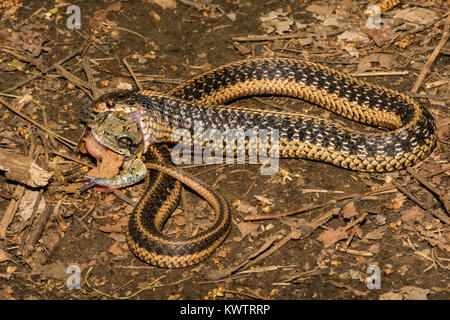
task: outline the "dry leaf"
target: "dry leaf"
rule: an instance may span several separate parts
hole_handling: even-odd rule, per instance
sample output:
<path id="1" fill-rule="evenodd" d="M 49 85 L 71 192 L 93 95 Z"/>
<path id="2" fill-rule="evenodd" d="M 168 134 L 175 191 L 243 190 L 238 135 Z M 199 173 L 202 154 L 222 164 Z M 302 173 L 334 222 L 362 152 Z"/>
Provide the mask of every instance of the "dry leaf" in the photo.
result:
<path id="1" fill-rule="evenodd" d="M 62 262 L 63 261 L 57 261 L 57 262 L 45 265 L 45 267 L 41 266 L 39 267 L 35 270 L 33 270 L 33 273 L 37 272 L 41 273 L 42 278 L 49 278 L 58 280 L 65 281 L 67 280 L 68 274 L 66 273 L 68 265 L 67 264 Z"/>
<path id="2" fill-rule="evenodd" d="M 260 202 L 262 206 L 269 206 L 273 205 L 273 199 L 270 199 L 264 196 L 257 195 L 253 196 Z"/>
<path id="3" fill-rule="evenodd" d="M 95 168 L 89 171 L 88 174 L 90 176 L 105 178 L 113 178 L 118 174 L 123 163 L 124 156 L 116 153 L 108 149 L 102 152 L 102 161 L 99 168 Z"/>
<path id="4" fill-rule="evenodd" d="M 427 300 L 427 296 L 430 292 L 430 290 L 428 289 L 424 289 L 412 286 L 406 286 L 401 288 L 401 291 L 405 300 Z"/>
<path id="5" fill-rule="evenodd" d="M 257 214 L 257 209 L 256 207 L 251 205 L 246 202 L 242 201 L 240 201 L 236 208 L 237 211 L 244 213 L 253 214 Z"/>
<path id="6" fill-rule="evenodd" d="M 346 205 L 345 206 L 341 211 L 342 214 L 344 218 L 350 219 L 350 218 L 355 216 L 359 214 L 358 213 L 355 208 L 354 203 L 355 202 L 351 202 Z"/>
<path id="7" fill-rule="evenodd" d="M 397 210 L 401 208 L 403 204 L 407 199 L 408 198 L 404 196 L 400 196 L 396 198 L 390 201 L 391 202 L 386 205 L 386 208 L 394 210 Z"/>
<path id="8" fill-rule="evenodd" d="M 317 239 L 318 240 L 322 242 L 325 248 L 332 246 L 334 244 L 339 241 L 343 239 L 347 239 L 348 235 L 343 227 L 339 227 L 336 229 L 330 229 L 326 230 L 319 235 Z"/>
<path id="9" fill-rule="evenodd" d="M 416 206 L 406 210 L 402 211 L 401 219 L 404 223 L 412 225 L 416 222 L 421 223 L 424 221 L 425 215 L 425 211 Z"/>
<path id="10" fill-rule="evenodd" d="M 122 243 L 126 241 L 126 236 L 122 233 L 113 233 L 115 232 L 111 233 L 110 232 L 109 237 L 110 237 L 117 242 L 118 242 Z"/>
<path id="11" fill-rule="evenodd" d="M 145 0 L 146 2 L 155 4 L 159 6 L 163 9 L 172 9 L 176 8 L 177 4 L 175 0 Z"/>
<path id="12" fill-rule="evenodd" d="M 108 252 L 116 256 L 120 255 L 124 252 L 123 251 L 118 242 L 116 242 L 108 248 Z"/>
<path id="13" fill-rule="evenodd" d="M 288 17 L 289 12 L 283 13 L 281 8 L 270 12 L 266 15 L 261 16 L 260 19 L 262 22 L 261 26 L 265 29 L 266 33 L 270 34 L 270 33 L 274 32 L 280 35 L 284 33 L 289 31 L 294 24 L 294 20 Z"/>
<path id="14" fill-rule="evenodd" d="M 8 253 L 2 249 L 0 249 L 0 263 L 2 263 L 2 262 L 10 260 L 10 257 Z"/>
<path id="15" fill-rule="evenodd" d="M 368 233 L 363 237 L 364 239 L 377 240 L 382 239 L 387 229 L 387 227 L 386 225 L 378 228 L 373 231 Z"/>
<path id="16" fill-rule="evenodd" d="M 23 221 L 27 221 L 31 216 L 40 191 L 26 190 L 23 197 L 21 199 L 18 212 Z M 44 198 L 42 198 L 39 204 L 39 206 L 37 212 L 38 214 L 42 213 L 45 207 L 45 202 Z"/>
<path id="17" fill-rule="evenodd" d="M 396 293 L 392 291 L 388 292 L 379 296 L 379 300 L 401 300 L 403 299 L 403 295 L 400 293 Z"/>
<path id="18" fill-rule="evenodd" d="M 246 237 L 249 234 L 257 230 L 259 226 L 259 224 L 246 222 L 242 222 L 237 224 L 237 226 L 241 234 L 241 238 L 237 240 L 239 241 Z"/>
<path id="19" fill-rule="evenodd" d="M 369 39 L 366 35 L 361 32 L 357 31 L 352 31 L 348 30 L 338 36 L 337 39 L 340 40 L 344 40 L 350 42 L 365 42 L 369 41 Z"/>
<path id="20" fill-rule="evenodd" d="M 123 231 L 123 227 L 119 224 L 107 224 L 109 225 L 100 226 L 98 229 L 101 231 L 106 233 L 110 233 L 114 232 L 119 233 Z"/>
<path id="21" fill-rule="evenodd" d="M 326 5 L 322 6 L 315 4 L 311 4 L 305 8 L 305 11 L 311 12 L 316 14 L 320 16 L 327 16 L 327 15 L 332 13 L 334 9 L 333 7 Z"/>
<path id="22" fill-rule="evenodd" d="M 360 59 L 357 69 L 355 73 L 357 74 L 365 72 L 371 70 L 378 70 L 380 69 L 391 70 L 392 66 L 393 58 L 391 55 L 378 53 L 376 54 L 372 54 Z"/>
<path id="23" fill-rule="evenodd" d="M 395 19 L 401 19 L 414 23 L 419 24 L 426 25 L 437 19 L 437 16 L 435 11 L 430 9 L 414 7 L 410 8 L 407 8 L 402 10 L 398 10 L 394 16 Z"/>
<path id="24" fill-rule="evenodd" d="M 116 12 L 120 10 L 122 5 L 121 2 L 123 1 L 117 1 L 109 6 L 105 9 L 96 11 L 92 14 L 92 18 L 90 18 L 89 23 L 93 29 L 97 30 L 101 28 L 103 24 L 103 22 L 107 21 L 107 16 L 110 11 L 114 11 Z"/>

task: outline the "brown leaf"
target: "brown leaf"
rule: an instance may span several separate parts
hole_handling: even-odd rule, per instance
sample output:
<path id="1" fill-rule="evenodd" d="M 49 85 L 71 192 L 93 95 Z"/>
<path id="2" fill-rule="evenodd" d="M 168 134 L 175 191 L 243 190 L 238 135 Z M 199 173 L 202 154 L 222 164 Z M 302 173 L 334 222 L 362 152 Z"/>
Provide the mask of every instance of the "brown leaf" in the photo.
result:
<path id="1" fill-rule="evenodd" d="M 119 255 L 121 255 L 123 252 L 122 248 L 120 247 L 119 242 L 116 242 L 108 248 L 108 252 L 116 256 Z"/>
<path id="2" fill-rule="evenodd" d="M 357 69 L 355 73 L 358 74 L 363 73 L 369 70 L 376 70 L 380 69 L 391 70 L 392 66 L 393 58 L 391 55 L 386 54 L 376 53 L 377 54 L 372 54 L 360 59 Z"/>
<path id="3" fill-rule="evenodd" d="M 2 262 L 10 260 L 10 255 L 5 251 L 1 249 L 0 250 L 0 263 L 2 263 Z"/>
<path id="4" fill-rule="evenodd" d="M 239 241 L 246 237 L 249 234 L 257 230 L 259 226 L 259 224 L 246 222 L 242 222 L 237 225 L 237 226 L 241 234 Z"/>
<path id="5" fill-rule="evenodd" d="M 345 206 L 341 211 L 342 214 L 344 218 L 350 219 L 350 218 L 355 216 L 359 214 L 358 213 L 355 208 L 354 203 L 355 202 L 351 202 L 346 205 Z"/>
<path id="6" fill-rule="evenodd" d="M 425 216 L 425 211 L 416 206 L 406 210 L 402 211 L 401 219 L 404 223 L 412 225 L 416 222 L 421 224 L 424 220 Z"/>
<path id="7" fill-rule="evenodd" d="M 401 300 L 403 299 L 403 295 L 400 293 L 396 293 L 392 291 L 379 295 L 379 300 Z"/>
<path id="8" fill-rule="evenodd" d="M 117 1 L 109 6 L 105 9 L 96 11 L 92 14 L 92 18 L 89 20 L 89 24 L 91 25 L 93 29 L 98 30 L 102 27 L 102 23 L 106 21 L 107 21 L 107 16 L 110 11 L 119 11 L 121 8 L 121 2 L 123 1 Z"/>
<path id="9" fill-rule="evenodd" d="M 100 167 L 92 169 L 88 173 L 89 176 L 104 178 L 113 178 L 118 174 L 123 163 L 124 157 L 123 155 L 120 155 L 108 149 L 102 152 L 102 161 Z"/>
<path id="10" fill-rule="evenodd" d="M 401 291 L 405 300 L 427 300 L 427 296 L 430 292 L 430 290 L 412 286 L 406 286 L 401 288 Z"/>
<path id="11" fill-rule="evenodd" d="M 380 29 L 374 28 L 370 28 L 364 27 L 364 31 L 379 47 L 392 40 L 396 35 L 396 33 L 389 28 L 378 28 Z"/>
<path id="12" fill-rule="evenodd" d="M 159 6 L 163 9 L 172 9 L 176 8 L 177 4 L 175 0 L 145 0 L 145 2 L 151 3 L 155 4 Z"/>
<path id="13" fill-rule="evenodd" d="M 364 239 L 377 240 L 382 239 L 387 229 L 387 227 L 386 225 L 378 228 L 373 231 L 368 233 L 363 237 Z"/>
<path id="14" fill-rule="evenodd" d="M 100 226 L 98 229 L 103 232 L 107 233 L 111 233 L 114 232 L 119 233 L 123 231 L 123 227 L 119 224 L 107 224 L 109 225 Z"/>
<path id="15" fill-rule="evenodd" d="M 339 241 L 343 239 L 347 239 L 348 235 L 343 227 L 339 227 L 336 229 L 328 229 L 321 233 L 317 239 L 318 240 L 322 242 L 325 248 L 332 246 L 334 244 Z"/>
<path id="16" fill-rule="evenodd" d="M 316 14 L 320 16 L 325 16 L 333 12 L 334 8 L 331 6 L 327 5 L 323 5 L 323 6 L 315 4 L 311 4 L 305 8 L 305 11 L 311 12 Z"/>
<path id="17" fill-rule="evenodd" d="M 403 204 L 407 199 L 408 198 L 404 196 L 400 196 L 390 201 L 386 206 L 388 209 L 397 210 L 401 208 Z"/>
<path id="18" fill-rule="evenodd" d="M 257 208 L 254 206 L 253 206 L 246 202 L 242 201 L 240 201 L 236 208 L 237 211 L 244 213 L 253 214 L 257 214 Z"/>

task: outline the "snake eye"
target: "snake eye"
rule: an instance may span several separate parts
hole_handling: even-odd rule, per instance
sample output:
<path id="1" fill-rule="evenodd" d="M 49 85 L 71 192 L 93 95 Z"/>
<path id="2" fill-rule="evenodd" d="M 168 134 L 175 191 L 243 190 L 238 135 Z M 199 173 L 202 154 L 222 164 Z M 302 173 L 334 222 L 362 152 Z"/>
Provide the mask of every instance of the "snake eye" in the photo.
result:
<path id="1" fill-rule="evenodd" d="M 106 107 L 109 109 L 113 108 L 116 104 L 115 100 L 107 100 L 105 103 Z"/>
<path id="2" fill-rule="evenodd" d="M 122 147 L 126 148 L 132 146 L 133 144 L 133 140 L 129 137 L 127 136 L 123 136 L 118 139 L 118 144 Z"/>

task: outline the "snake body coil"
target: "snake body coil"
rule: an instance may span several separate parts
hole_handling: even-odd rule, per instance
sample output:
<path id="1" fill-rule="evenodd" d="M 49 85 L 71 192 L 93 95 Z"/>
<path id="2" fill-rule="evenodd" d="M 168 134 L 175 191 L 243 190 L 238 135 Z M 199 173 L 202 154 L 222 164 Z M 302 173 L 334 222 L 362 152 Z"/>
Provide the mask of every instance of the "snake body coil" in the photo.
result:
<path id="1" fill-rule="evenodd" d="M 279 132 L 279 144 L 276 156 L 283 158 L 304 158 L 322 161 L 353 170 L 371 172 L 385 172 L 403 169 L 425 159 L 431 152 L 436 142 L 434 121 L 430 113 L 411 98 L 396 91 L 368 83 L 315 63 L 293 59 L 263 58 L 242 61 L 225 65 L 185 82 L 167 94 L 160 94 L 149 90 L 102 99 L 97 105 L 98 110 L 109 112 L 113 111 L 130 114 L 137 122 L 143 136 L 143 152 L 149 150 L 158 163 L 168 162 L 168 153 L 155 144 L 181 142 L 176 129 L 182 129 L 195 139 L 195 124 L 200 123 L 203 128 L 222 130 L 245 130 L 264 129 Z M 144 195 L 131 218 L 128 241 L 131 249 L 138 257 L 151 264 L 167 267 L 181 267 L 196 263 L 206 258 L 224 239 L 229 230 L 229 212 L 225 201 L 210 191 L 198 179 L 185 179 L 186 175 L 176 168 L 154 164 L 149 167 L 155 176 L 150 182 Z M 161 234 L 161 229 L 168 216 L 178 203 L 180 184 L 169 175 L 189 184 L 209 201 L 218 216 L 213 227 L 196 238 L 183 240 L 167 238 Z M 363 133 L 350 128 L 341 127 L 328 120 L 292 112 L 278 112 L 221 105 L 240 98 L 255 95 L 279 95 L 299 98 L 318 105 L 347 118 L 369 125 L 385 128 L 391 130 L 378 133 Z M 251 148 L 248 138 L 245 145 L 235 147 L 234 151 L 239 152 L 242 147 L 248 152 Z M 111 147 L 115 142 L 106 138 L 101 143 Z M 270 150 L 272 146 L 269 141 L 258 141 Z"/>

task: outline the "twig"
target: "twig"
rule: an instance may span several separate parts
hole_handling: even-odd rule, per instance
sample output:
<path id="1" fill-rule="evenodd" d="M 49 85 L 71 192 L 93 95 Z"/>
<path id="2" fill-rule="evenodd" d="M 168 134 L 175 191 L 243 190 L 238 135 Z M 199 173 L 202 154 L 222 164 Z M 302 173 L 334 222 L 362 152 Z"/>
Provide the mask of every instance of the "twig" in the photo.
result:
<path id="1" fill-rule="evenodd" d="M 439 54 L 441 50 L 445 45 L 449 37 L 450 16 L 448 16 L 445 24 L 444 31 L 442 37 L 440 41 L 431 55 L 428 60 L 421 72 L 412 89 L 411 92 L 416 93 L 421 85 L 432 64 L 433 64 L 435 60 Z"/>
<path id="2" fill-rule="evenodd" d="M 114 190 L 113 192 L 116 197 L 134 207 L 135 205 L 136 207 L 137 203 L 126 196 L 119 190 Z"/>
<path id="3" fill-rule="evenodd" d="M 44 10 L 47 10 L 43 7 L 42 7 L 36 11 L 27 18 L 22 21 L 22 22 L 15 26 L 13 26 L 13 29 L 16 31 L 22 27 L 25 24 L 33 17 L 39 13 Z"/>
<path id="4" fill-rule="evenodd" d="M 60 64 L 56 64 L 55 67 L 56 71 L 62 76 L 71 82 L 85 93 L 93 100 L 95 100 L 94 96 L 89 92 L 90 88 L 91 88 L 88 82 L 85 81 L 77 77 L 68 71 L 63 68 Z"/>
<path id="5" fill-rule="evenodd" d="M 82 49 L 78 49 L 68 54 L 67 56 L 55 63 L 41 71 L 41 73 L 39 74 L 34 75 L 31 77 L 3 91 L 2 93 L 9 93 L 24 85 L 54 69 L 56 65 L 62 64 L 66 62 L 74 57 L 78 55 L 82 52 Z"/>
<path id="6" fill-rule="evenodd" d="M 82 64 L 83 69 L 86 75 L 94 100 L 96 100 L 103 94 L 102 90 L 98 89 L 96 85 L 95 80 L 93 76 L 92 71 L 90 67 L 89 60 L 87 57 L 84 57 Z"/>
<path id="7" fill-rule="evenodd" d="M 49 150 L 49 153 L 60 156 L 61 157 L 70 160 L 74 162 L 90 168 L 95 168 L 95 166 L 89 163 L 87 163 L 85 162 L 70 156 L 64 153 L 58 152 L 54 150 Z"/>
<path id="8" fill-rule="evenodd" d="M 421 201 L 414 195 L 405 188 L 397 183 L 397 182 L 393 181 L 394 186 L 402 193 L 406 196 L 417 205 L 443 222 L 447 224 L 450 224 L 450 219 L 447 217 L 432 209 L 430 206 L 426 205 Z"/>
<path id="9" fill-rule="evenodd" d="M 24 247 L 24 253 L 23 251 L 24 256 L 28 256 L 32 251 L 34 247 L 39 239 L 47 224 L 49 218 L 52 212 L 52 206 L 48 203 L 46 203 L 45 206 L 44 210 L 41 215 L 40 215 L 36 224 L 29 238 Z"/>
<path id="10" fill-rule="evenodd" d="M 145 287 L 128 296 L 124 296 L 116 297 L 102 291 L 101 291 L 93 286 L 88 280 L 90 274 L 93 268 L 92 266 L 91 266 L 86 273 L 84 279 L 84 281 L 89 288 L 95 292 L 106 297 L 115 299 L 124 300 L 129 299 L 134 297 L 140 293 L 146 290 L 162 287 L 165 287 L 175 285 L 191 279 L 194 276 L 190 276 L 168 284 L 154 284 L 166 276 L 162 276 L 155 280 Z"/>
<path id="11" fill-rule="evenodd" d="M 15 190 L 13 194 L 13 198 L 9 203 L 7 208 L 4 213 L 1 221 L 0 222 L 0 239 L 4 239 L 6 235 L 6 231 L 13 218 L 18 207 L 25 190 L 25 187 L 21 185 L 17 185 Z"/>
<path id="12" fill-rule="evenodd" d="M 194 7 L 194 8 L 198 10 L 202 10 L 204 9 L 204 5 L 201 4 L 190 0 L 180 0 L 178 1 L 188 6 Z"/>
<path id="13" fill-rule="evenodd" d="M 31 118 L 24 114 L 20 111 L 15 108 L 7 102 L 0 98 L 0 103 L 4 105 L 11 111 L 15 113 L 35 126 L 51 135 L 71 147 L 73 147 L 77 146 L 77 144 L 69 139 L 62 136 L 48 129 L 44 126 L 31 119 Z M 0 95 L 7 95 L 2 93 L 1 93 Z M 30 101 L 34 102 L 34 99 Z M 13 96 L 16 97 L 18 96 Z"/>
<path id="14" fill-rule="evenodd" d="M 292 210 L 276 214 L 255 216 L 255 215 L 246 216 L 244 219 L 246 221 L 253 221 L 260 220 L 277 219 L 283 217 L 300 213 L 307 211 L 324 207 L 335 204 L 339 201 L 345 200 L 347 199 L 356 198 L 388 191 L 396 188 L 395 186 L 390 185 L 382 187 L 376 189 L 363 192 L 346 195 L 340 196 L 326 202 L 313 205 L 309 205 Z M 434 172 L 428 174 L 423 177 L 426 178 L 434 176 L 450 170 L 450 166 L 448 166 Z M 412 183 L 415 181 L 411 181 L 404 184 Z"/>
<path id="15" fill-rule="evenodd" d="M 27 185 L 31 187 L 41 187 L 47 185 L 52 176 L 49 172 L 40 167 L 29 157 L 24 156 L 17 153 L 17 151 L 8 151 L 0 148 L 0 170 L 6 171 L 5 176 L 9 179 Z"/>
<path id="16" fill-rule="evenodd" d="M 302 37 L 306 35 L 304 32 L 297 32 L 297 33 L 282 35 L 277 36 L 257 35 L 252 35 L 244 37 L 236 37 L 232 38 L 232 41 L 244 42 L 249 41 L 249 42 L 260 41 L 269 41 L 278 40 L 289 39 L 298 38 Z"/>
<path id="17" fill-rule="evenodd" d="M 448 207 L 447 203 L 444 198 L 446 192 L 440 190 L 427 181 L 420 175 L 414 170 L 411 168 L 406 168 L 407 172 L 411 175 L 418 181 L 426 188 L 436 196 L 444 206 L 448 214 L 450 210 Z"/>
<path id="18" fill-rule="evenodd" d="M 225 278 L 238 271 L 241 271 L 249 268 L 255 265 L 278 250 L 292 239 L 295 240 L 303 239 L 312 234 L 312 232 L 330 220 L 334 216 L 340 212 L 339 207 L 322 214 L 305 225 L 300 226 L 291 230 L 289 234 L 280 239 L 280 235 L 275 235 L 268 239 L 261 248 L 259 248 L 256 252 L 251 254 L 246 260 L 233 267 L 210 273 L 207 278 L 216 280 Z M 355 224 L 365 219 L 368 213 L 362 216 L 349 225 L 350 228 Z M 279 240 L 274 246 L 273 243 L 278 240 Z"/>
<path id="19" fill-rule="evenodd" d="M 8 205 L 7 209 L 6 209 L 0 222 L 0 239 L 5 238 L 7 229 L 9 225 L 14 217 L 15 213 L 16 212 L 22 197 L 25 191 L 25 187 L 22 185 L 17 185 L 14 192 L 13 197 Z M 29 156 L 31 159 L 36 151 L 34 145 L 30 145 Z"/>
<path id="20" fill-rule="evenodd" d="M 406 75 L 410 73 L 407 71 L 385 71 L 387 72 L 381 71 L 377 71 L 379 72 L 366 72 L 355 74 L 352 75 L 358 77 L 377 76 L 393 76 Z"/>
<path id="21" fill-rule="evenodd" d="M 444 101 L 446 100 L 450 100 L 450 96 L 441 96 L 429 94 L 409 93 L 411 94 L 408 94 L 412 97 L 417 98 L 429 99 L 436 100 Z"/>
<path id="22" fill-rule="evenodd" d="M 139 81 L 138 80 L 133 70 L 128 63 L 126 57 L 124 57 L 123 60 L 123 62 L 133 79 L 135 81 L 138 88 L 141 92 L 143 89 L 143 88 Z"/>

